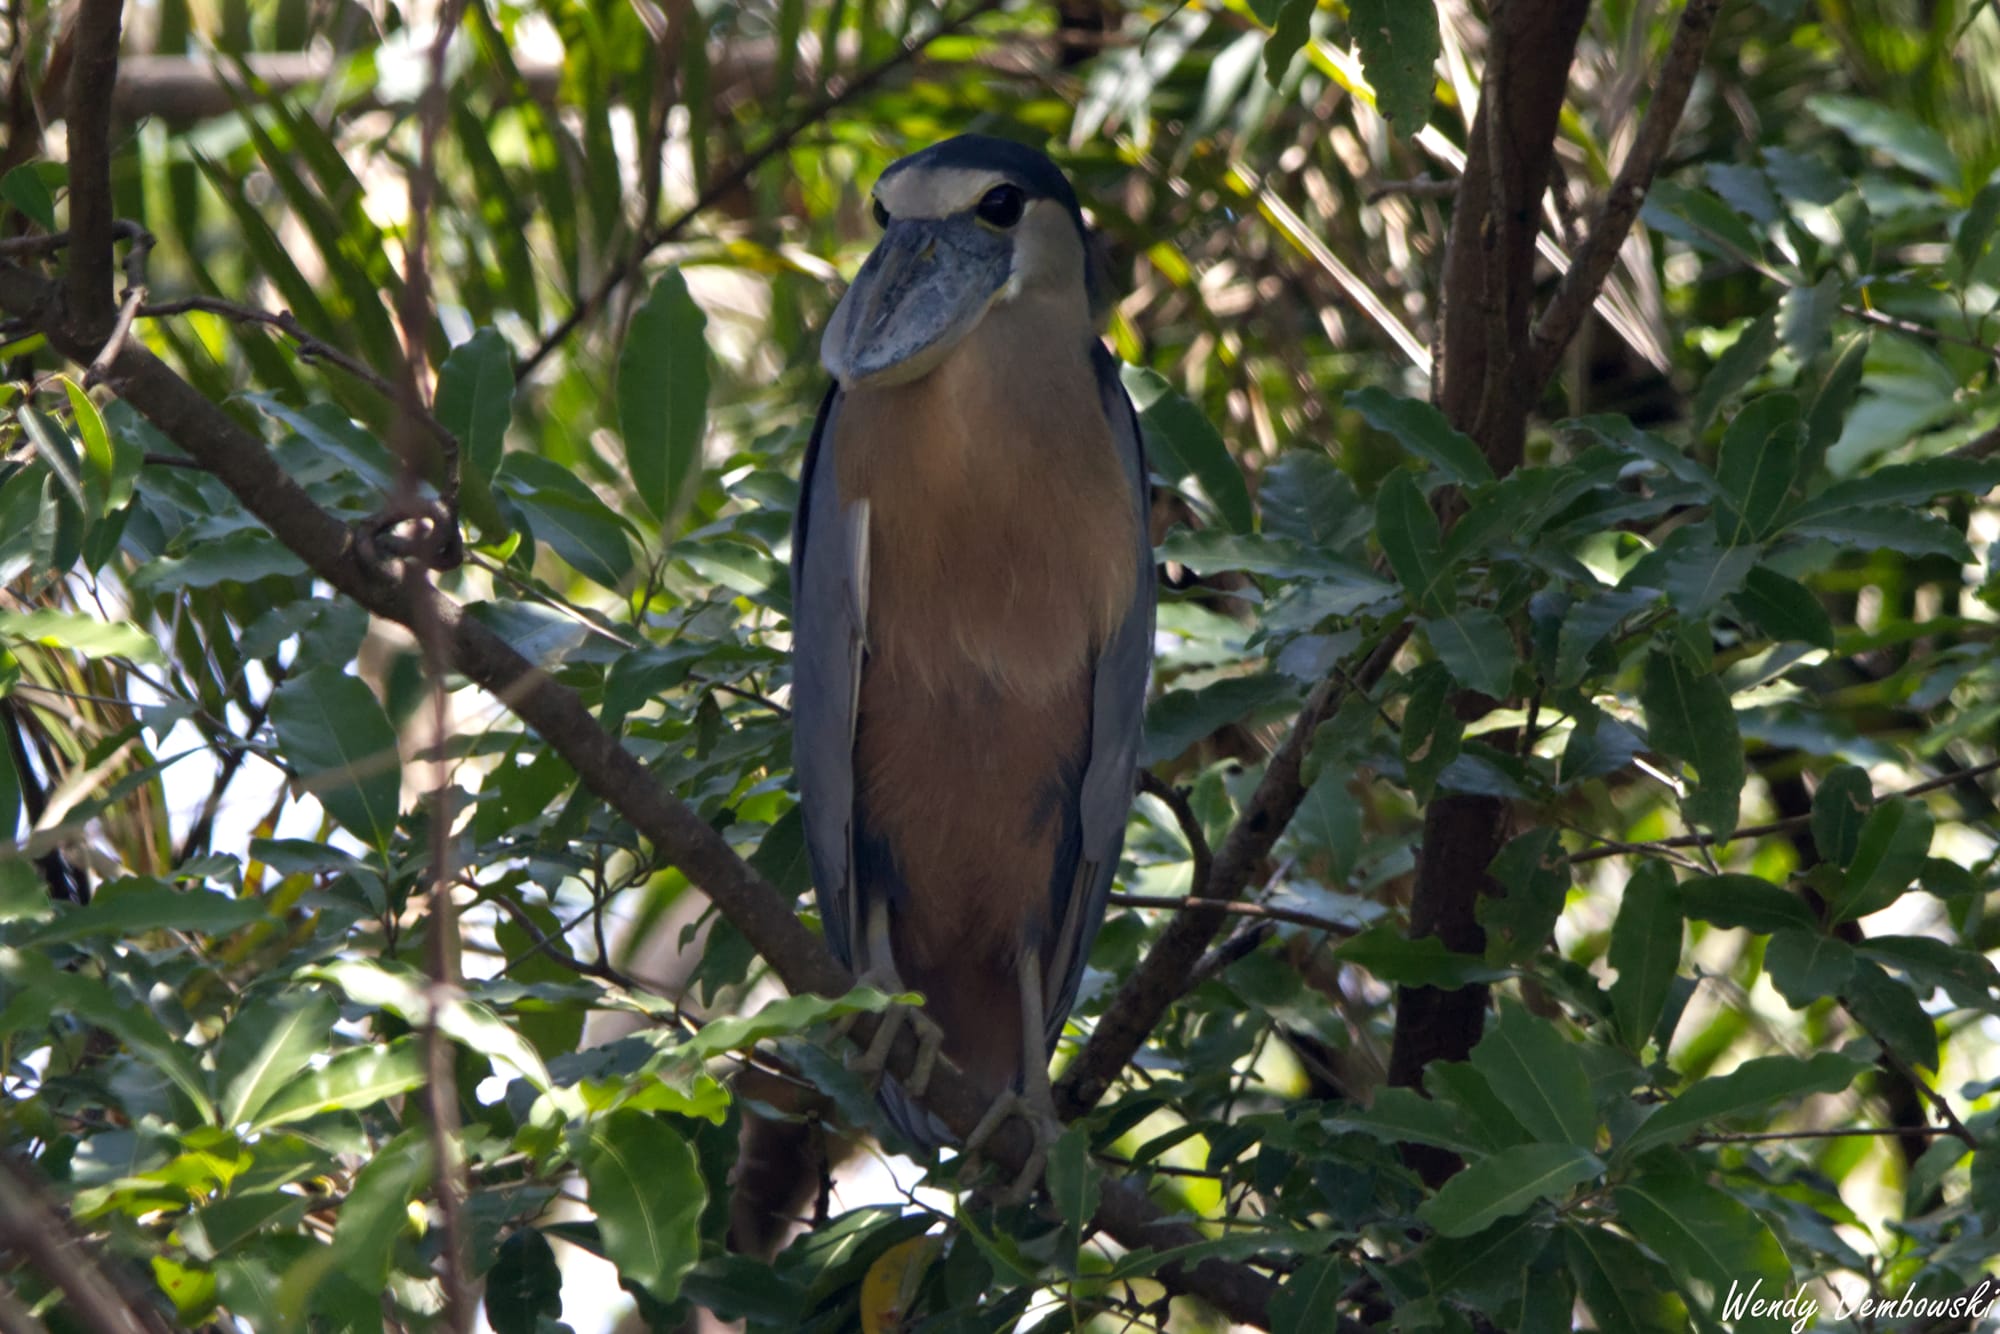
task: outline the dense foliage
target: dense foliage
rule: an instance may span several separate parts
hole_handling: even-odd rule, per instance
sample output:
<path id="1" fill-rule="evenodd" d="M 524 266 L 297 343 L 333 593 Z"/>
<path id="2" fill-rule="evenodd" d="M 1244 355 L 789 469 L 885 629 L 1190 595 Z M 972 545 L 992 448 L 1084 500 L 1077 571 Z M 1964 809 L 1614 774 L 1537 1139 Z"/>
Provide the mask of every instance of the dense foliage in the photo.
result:
<path id="1" fill-rule="evenodd" d="M 440 586 L 561 684 L 773 887 L 810 904 L 785 719 L 788 521 L 817 396 L 816 332 L 870 240 L 866 188 L 902 152 L 968 127 L 1051 146 L 1102 228 L 1121 297 L 1108 319 L 1160 483 L 1161 639 L 1144 761 L 1164 783 L 1135 804 L 1122 879 L 1073 1026 L 1090 1032 L 1251 802 L 1270 753 L 1316 696 L 1338 701 L 1304 742 L 1303 799 L 1218 944 L 1136 1058 L 1056 1148 L 1041 1205 L 997 1207 L 949 1160 L 900 1205 L 844 1206 L 878 1120 L 829 1023 L 885 998 L 786 996 L 745 934 L 498 697 L 332 586 L 150 414 L 94 383 L 10 297 L 0 432 L 0 1081 L 7 1153 L 130 1299 L 193 1326 L 336 1329 L 459 1327 L 456 1253 L 500 1334 L 581 1326 L 615 1303 L 556 1269 L 570 1247 L 608 1258 L 648 1328 L 678 1329 L 697 1305 L 756 1330 L 910 1328 L 1216 1327 L 1168 1264 L 1209 1257 L 1279 1278 L 1271 1329 L 1328 1329 L 1334 1314 L 1402 1329 L 1777 1328 L 1724 1310 L 1731 1287 L 1818 1300 L 1822 1328 L 1863 1327 L 1838 1299 L 1968 1294 L 2000 1255 L 2000 921 L 1995 921 L 2000 506 L 2000 14 L 1985 4 L 1727 2 L 1670 156 L 1512 466 L 1433 406 L 1452 195 L 1493 44 L 1470 6 L 1293 0 L 1177 6 L 473 0 L 452 30 L 435 135 L 419 117 L 437 19 L 430 6 L 166 1 L 126 12 L 110 162 L 127 276 L 148 302 L 130 333 L 257 436 L 317 505 L 394 555 L 385 522 L 437 487 L 457 492 L 467 551 Z M 1572 70 L 1533 295 L 1546 296 L 1635 135 L 1677 14 L 1619 0 L 1592 7 Z M 61 6 L 12 0 L 0 267 L 59 275 L 74 131 L 60 119 L 79 26 Z M 1424 811 L 1451 793 L 1499 797 L 1508 815 L 1477 956 L 1410 929 Z M 1476 984 L 1497 998 L 1470 1056 L 1385 1087 L 1398 992 Z M 1091 1218 L 1119 1176 L 1207 1238 L 1168 1252 L 1113 1240 Z M 48 1328 L 89 1328 L 52 1269 L 18 1246 L 5 1282 Z M 746 1117 L 786 1185 L 730 1204 Z M 436 432 L 407 411 L 405 328 L 416 336 Z M 407 262 L 418 218 L 427 229 L 427 285 Z M 1463 1159 L 1448 1181 L 1411 1143 Z"/>

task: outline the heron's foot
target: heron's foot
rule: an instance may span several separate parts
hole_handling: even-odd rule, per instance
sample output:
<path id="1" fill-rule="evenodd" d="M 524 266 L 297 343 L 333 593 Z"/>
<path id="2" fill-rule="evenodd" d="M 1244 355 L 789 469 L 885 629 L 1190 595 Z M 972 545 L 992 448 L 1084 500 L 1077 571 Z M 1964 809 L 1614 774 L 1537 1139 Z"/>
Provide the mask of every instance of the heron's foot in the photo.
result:
<path id="1" fill-rule="evenodd" d="M 981 1162 L 981 1150 L 1010 1118 L 1018 1117 L 1026 1124 L 1033 1138 L 1033 1144 L 1026 1161 L 1010 1183 L 991 1194 L 995 1203 L 1004 1206 L 1020 1204 L 1032 1195 L 1044 1175 L 1049 1154 L 1065 1131 L 1043 1084 L 1042 1097 L 1009 1090 L 995 1099 L 965 1142 L 963 1150 L 969 1163 Z"/>
<path id="2" fill-rule="evenodd" d="M 926 1090 L 941 1051 L 944 1038 L 943 1030 L 917 1007 L 896 1004 L 884 1011 L 873 1038 L 865 1049 L 855 1054 L 851 1048 L 845 1062 L 848 1068 L 867 1077 L 872 1085 L 880 1081 L 896 1041 L 905 1025 L 912 1031 L 918 1042 L 917 1058 L 910 1075 L 901 1081 L 905 1090 L 914 1097 L 921 1098 Z M 894 992 L 903 989 L 893 978 L 887 987 L 873 979 L 864 979 L 866 984 Z M 840 1022 L 839 1030 L 845 1035 L 859 1016 L 850 1016 Z"/>

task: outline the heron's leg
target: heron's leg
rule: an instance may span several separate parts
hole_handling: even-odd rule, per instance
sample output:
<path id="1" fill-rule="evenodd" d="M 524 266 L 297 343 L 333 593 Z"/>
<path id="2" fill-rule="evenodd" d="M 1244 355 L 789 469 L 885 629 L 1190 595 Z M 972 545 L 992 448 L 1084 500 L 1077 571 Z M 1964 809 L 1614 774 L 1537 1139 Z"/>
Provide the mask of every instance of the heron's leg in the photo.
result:
<path id="1" fill-rule="evenodd" d="M 1001 1203 L 1017 1203 L 1031 1193 L 1040 1180 L 1050 1151 L 1064 1130 L 1055 1110 L 1048 1068 L 1045 1032 L 1046 1025 L 1039 952 L 1025 949 L 1019 968 L 1022 1021 L 1023 1092 L 1006 1091 L 996 1098 L 966 1141 L 965 1152 L 972 1157 L 1010 1116 L 1020 1116 L 1033 1134 L 1033 1146 L 1026 1162 L 1011 1184 L 995 1195 Z"/>

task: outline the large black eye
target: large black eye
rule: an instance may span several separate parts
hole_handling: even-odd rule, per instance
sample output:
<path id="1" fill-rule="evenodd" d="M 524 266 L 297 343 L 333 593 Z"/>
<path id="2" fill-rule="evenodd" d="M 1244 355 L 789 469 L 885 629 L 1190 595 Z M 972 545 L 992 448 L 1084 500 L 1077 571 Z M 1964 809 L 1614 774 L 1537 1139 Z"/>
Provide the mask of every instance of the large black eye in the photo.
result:
<path id="1" fill-rule="evenodd" d="M 993 188 L 984 195 L 976 207 L 976 213 L 982 221 L 999 228 L 1011 228 L 1021 219 L 1025 206 L 1025 197 L 1022 189 L 1010 184 L 1003 184 Z"/>
<path id="2" fill-rule="evenodd" d="M 872 200 L 872 214 L 879 227 L 886 228 L 890 220 L 889 212 L 879 198 Z"/>

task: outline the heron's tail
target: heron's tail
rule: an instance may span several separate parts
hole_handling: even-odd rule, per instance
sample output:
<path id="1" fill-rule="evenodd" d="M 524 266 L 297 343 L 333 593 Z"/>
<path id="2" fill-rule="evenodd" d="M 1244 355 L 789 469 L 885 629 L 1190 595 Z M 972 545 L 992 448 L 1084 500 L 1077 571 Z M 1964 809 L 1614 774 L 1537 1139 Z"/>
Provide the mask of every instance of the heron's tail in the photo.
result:
<path id="1" fill-rule="evenodd" d="M 878 1091 L 878 1101 L 888 1120 L 898 1131 L 922 1150 L 931 1151 L 956 1143 L 956 1137 L 940 1119 L 917 1103 L 893 1076 L 884 1076 Z"/>

